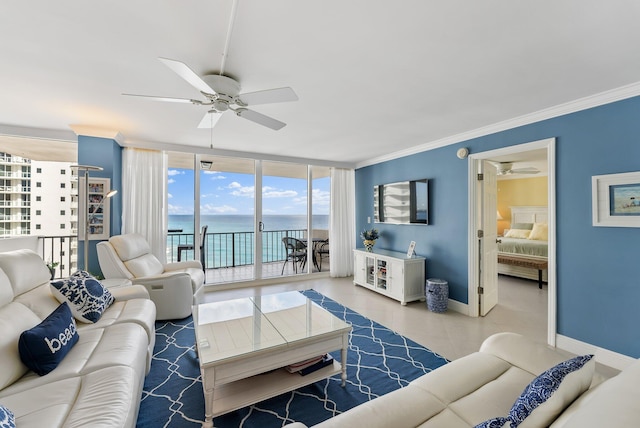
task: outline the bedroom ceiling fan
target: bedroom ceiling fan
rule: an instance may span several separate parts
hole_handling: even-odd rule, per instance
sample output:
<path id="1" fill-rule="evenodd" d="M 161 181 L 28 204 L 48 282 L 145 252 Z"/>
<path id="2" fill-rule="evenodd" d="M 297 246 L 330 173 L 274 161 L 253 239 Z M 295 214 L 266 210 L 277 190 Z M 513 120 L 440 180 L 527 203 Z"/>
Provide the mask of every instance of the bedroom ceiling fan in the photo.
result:
<path id="1" fill-rule="evenodd" d="M 492 162 L 495 167 L 496 165 L 497 171 L 497 175 L 499 176 L 515 174 L 536 174 L 540 173 L 540 170 L 534 167 L 517 168 L 513 168 L 513 162 Z"/>
<path id="2" fill-rule="evenodd" d="M 235 80 L 221 74 L 210 74 L 200 77 L 185 64 L 179 61 L 165 58 L 158 59 L 196 89 L 204 96 L 204 100 L 143 95 L 126 93 L 122 95 L 148 98 L 154 100 L 168 102 L 188 103 L 210 107 L 197 128 L 213 128 L 223 113 L 229 110 L 234 112 L 238 116 L 277 131 L 284 127 L 285 123 L 247 108 L 247 107 L 261 104 L 297 101 L 298 97 L 291 87 L 286 87 L 240 94 L 241 85 Z"/>

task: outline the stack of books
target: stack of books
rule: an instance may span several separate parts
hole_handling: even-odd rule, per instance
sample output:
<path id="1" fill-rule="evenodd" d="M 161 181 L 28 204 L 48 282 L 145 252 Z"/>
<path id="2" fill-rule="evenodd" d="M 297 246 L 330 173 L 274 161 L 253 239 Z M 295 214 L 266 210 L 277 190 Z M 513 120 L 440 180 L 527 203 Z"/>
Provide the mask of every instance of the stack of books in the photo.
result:
<path id="1" fill-rule="evenodd" d="M 333 363 L 333 357 L 329 354 L 325 354 L 310 359 L 289 365 L 284 368 L 291 373 L 298 373 L 303 376 L 318 370 L 329 365 Z"/>

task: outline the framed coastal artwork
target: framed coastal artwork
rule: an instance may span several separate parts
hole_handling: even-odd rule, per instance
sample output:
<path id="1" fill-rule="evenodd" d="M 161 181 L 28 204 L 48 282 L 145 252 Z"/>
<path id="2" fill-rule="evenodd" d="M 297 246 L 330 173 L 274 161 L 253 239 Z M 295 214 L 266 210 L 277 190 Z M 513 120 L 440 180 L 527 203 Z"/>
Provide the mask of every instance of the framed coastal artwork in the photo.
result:
<path id="1" fill-rule="evenodd" d="M 627 173 L 592 176 L 592 200 L 593 226 L 616 227 L 640 227 L 640 172 Z"/>

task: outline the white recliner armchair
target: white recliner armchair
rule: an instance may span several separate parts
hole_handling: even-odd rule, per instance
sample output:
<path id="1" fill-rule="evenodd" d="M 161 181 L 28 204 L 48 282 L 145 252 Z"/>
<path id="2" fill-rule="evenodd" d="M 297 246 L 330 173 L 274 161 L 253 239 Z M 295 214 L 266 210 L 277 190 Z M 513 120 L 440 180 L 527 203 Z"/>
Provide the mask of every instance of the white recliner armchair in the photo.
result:
<path id="1" fill-rule="evenodd" d="M 144 237 L 138 234 L 113 235 L 109 240 L 97 243 L 97 253 L 101 269 L 105 279 L 116 278 L 127 278 L 134 284 L 139 284 L 146 287 L 152 300 L 156 305 L 156 319 L 160 320 L 175 319 L 181 319 L 191 315 L 192 305 L 200 303 L 203 291 L 204 277 L 201 263 L 197 261 L 189 261 L 170 263 L 163 265 L 151 252 L 150 246 Z"/>

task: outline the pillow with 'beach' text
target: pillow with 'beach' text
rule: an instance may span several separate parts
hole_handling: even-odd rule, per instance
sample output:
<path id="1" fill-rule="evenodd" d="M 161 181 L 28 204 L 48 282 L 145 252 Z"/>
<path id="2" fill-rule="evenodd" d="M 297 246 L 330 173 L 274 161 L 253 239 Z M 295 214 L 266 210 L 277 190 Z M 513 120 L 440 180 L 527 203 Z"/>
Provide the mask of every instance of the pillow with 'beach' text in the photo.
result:
<path id="1" fill-rule="evenodd" d="M 73 346 L 77 343 L 79 338 L 74 317 L 72 315 L 67 303 L 63 303 L 38 325 L 21 333 L 18 346 L 21 361 L 30 369 L 42 377 L 56 368 Z"/>

